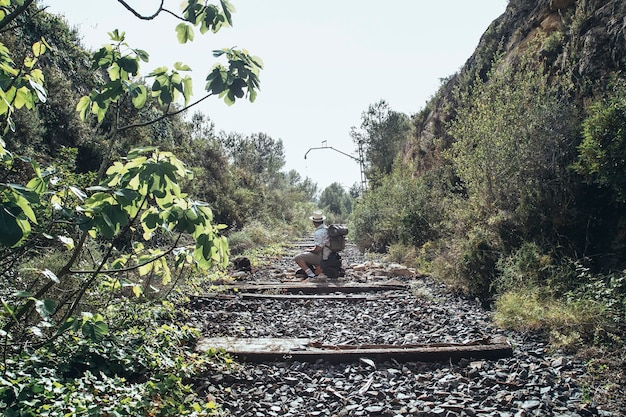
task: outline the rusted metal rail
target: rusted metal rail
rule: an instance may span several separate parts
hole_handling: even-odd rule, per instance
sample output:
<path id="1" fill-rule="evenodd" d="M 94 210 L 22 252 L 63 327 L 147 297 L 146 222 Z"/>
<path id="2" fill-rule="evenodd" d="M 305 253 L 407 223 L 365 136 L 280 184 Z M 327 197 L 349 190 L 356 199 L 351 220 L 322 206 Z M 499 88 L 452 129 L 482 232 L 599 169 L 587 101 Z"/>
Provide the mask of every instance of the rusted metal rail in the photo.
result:
<path id="1" fill-rule="evenodd" d="M 250 293 L 255 292 L 267 292 L 281 294 L 293 293 L 308 294 L 347 293 L 358 293 L 397 290 L 407 290 L 408 286 L 397 281 L 376 283 L 363 283 L 336 281 L 331 280 L 325 283 L 289 282 L 266 283 L 260 284 L 227 284 L 219 286 L 220 289 L 230 291 L 246 292 Z"/>
<path id="2" fill-rule="evenodd" d="M 354 362 L 364 358 L 380 361 L 394 360 L 402 362 L 428 362 L 457 361 L 463 358 L 472 359 L 496 359 L 512 356 L 512 347 L 506 340 L 500 339 L 493 340 L 489 339 L 457 344 L 450 343 L 430 344 L 374 345 L 326 345 L 307 339 L 295 338 L 245 338 L 219 337 L 201 339 L 196 348 L 200 351 L 206 351 L 212 348 L 228 352 L 240 360 L 251 362 L 267 362 L 291 360 L 306 362 L 313 362 L 320 359 L 333 363 L 341 363 Z"/>

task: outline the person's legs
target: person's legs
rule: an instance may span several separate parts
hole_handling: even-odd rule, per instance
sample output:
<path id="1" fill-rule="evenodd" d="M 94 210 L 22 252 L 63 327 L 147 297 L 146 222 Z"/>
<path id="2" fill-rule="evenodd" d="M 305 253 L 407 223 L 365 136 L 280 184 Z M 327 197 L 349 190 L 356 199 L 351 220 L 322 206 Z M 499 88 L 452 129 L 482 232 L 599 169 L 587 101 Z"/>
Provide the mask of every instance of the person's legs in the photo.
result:
<path id="1" fill-rule="evenodd" d="M 304 270 L 308 277 L 314 277 L 315 273 L 309 268 L 309 265 L 312 265 L 318 269 L 318 267 L 321 262 L 321 255 L 310 252 L 304 252 L 295 256 L 294 260 L 299 267 Z"/>

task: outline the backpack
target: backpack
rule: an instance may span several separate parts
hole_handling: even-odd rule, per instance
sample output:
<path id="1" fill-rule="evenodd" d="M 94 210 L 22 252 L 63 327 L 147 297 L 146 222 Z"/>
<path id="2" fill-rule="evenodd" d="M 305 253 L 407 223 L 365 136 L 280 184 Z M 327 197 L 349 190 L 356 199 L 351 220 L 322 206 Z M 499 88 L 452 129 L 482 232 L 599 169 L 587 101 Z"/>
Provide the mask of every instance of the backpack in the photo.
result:
<path id="1" fill-rule="evenodd" d="M 345 237 L 348 233 L 348 229 L 346 226 L 338 224 L 333 224 L 328 226 L 327 230 L 329 241 L 328 246 L 332 252 L 337 252 L 341 251 L 345 249 L 346 241 Z"/>

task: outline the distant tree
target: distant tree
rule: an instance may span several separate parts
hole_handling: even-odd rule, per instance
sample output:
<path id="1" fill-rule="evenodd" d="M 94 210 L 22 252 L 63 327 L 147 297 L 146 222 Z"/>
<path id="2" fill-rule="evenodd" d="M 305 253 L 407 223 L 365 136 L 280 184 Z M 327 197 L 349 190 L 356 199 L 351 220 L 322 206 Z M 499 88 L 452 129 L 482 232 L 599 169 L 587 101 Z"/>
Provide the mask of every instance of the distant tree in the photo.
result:
<path id="1" fill-rule="evenodd" d="M 285 163 L 284 149 L 282 139 L 275 140 L 268 135 L 263 133 L 258 133 L 247 136 L 236 133 L 231 133 L 222 137 L 221 140 L 234 166 L 244 170 L 252 175 L 250 180 L 254 182 L 258 182 L 268 185 L 279 178 L 279 174 Z"/>
<path id="2" fill-rule="evenodd" d="M 297 191 L 302 193 L 304 197 L 304 201 L 313 201 L 314 197 L 317 192 L 317 185 L 309 178 L 302 179 L 301 175 L 295 170 L 289 170 L 286 175 L 286 179 L 290 187 L 294 188 Z"/>
<path id="3" fill-rule="evenodd" d="M 322 191 L 319 200 L 319 205 L 327 210 L 328 212 L 336 215 L 342 219 L 346 219 L 352 211 L 352 202 L 350 196 L 343 188 L 340 183 L 335 182 L 331 184 Z"/>
<path id="4" fill-rule="evenodd" d="M 360 128 L 352 127 L 350 135 L 357 146 L 363 148 L 369 178 L 374 178 L 378 175 L 385 175 L 391 173 L 394 161 L 412 131 L 412 127 L 409 117 L 402 113 L 392 110 L 386 101 L 382 100 L 377 103 L 370 105 L 367 111 L 362 113 L 362 120 Z"/>
<path id="5" fill-rule="evenodd" d="M 361 196 L 363 191 L 362 189 L 362 185 L 358 183 L 354 183 L 350 188 L 349 191 L 349 195 L 353 198 L 357 198 Z"/>

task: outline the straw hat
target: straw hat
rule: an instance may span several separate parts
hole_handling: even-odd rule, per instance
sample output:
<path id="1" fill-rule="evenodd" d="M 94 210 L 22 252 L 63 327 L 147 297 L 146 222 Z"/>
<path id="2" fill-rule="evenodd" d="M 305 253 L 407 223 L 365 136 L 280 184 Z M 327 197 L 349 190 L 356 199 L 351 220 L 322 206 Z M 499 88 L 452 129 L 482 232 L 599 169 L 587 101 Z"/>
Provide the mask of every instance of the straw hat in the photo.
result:
<path id="1" fill-rule="evenodd" d="M 322 211 L 321 211 L 317 210 L 319 211 L 314 211 L 312 216 L 309 217 L 309 219 L 315 222 L 321 222 L 325 220 L 326 218 L 322 213 Z"/>

